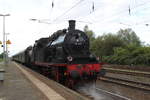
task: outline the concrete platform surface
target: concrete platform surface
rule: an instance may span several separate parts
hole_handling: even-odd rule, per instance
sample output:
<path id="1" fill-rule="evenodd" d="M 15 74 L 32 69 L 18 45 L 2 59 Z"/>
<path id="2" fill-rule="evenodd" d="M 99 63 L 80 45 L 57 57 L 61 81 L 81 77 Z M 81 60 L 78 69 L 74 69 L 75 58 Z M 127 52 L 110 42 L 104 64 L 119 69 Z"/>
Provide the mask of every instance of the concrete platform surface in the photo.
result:
<path id="1" fill-rule="evenodd" d="M 43 83 L 35 77 L 29 74 L 31 73 L 24 72 L 27 74 L 23 74 L 22 70 L 21 70 L 17 64 L 10 62 L 7 67 L 2 64 L 0 64 L 0 66 L 4 68 L 5 70 L 4 82 L 0 82 L 0 100 L 64 100 L 63 96 L 61 99 L 61 95 L 59 98 L 59 94 L 58 94 L 50 88 L 48 87 Z M 51 99 L 45 95 L 46 92 L 50 94 L 53 94 L 54 97 L 53 98 L 56 96 L 57 99 Z M 35 83 L 30 81 L 33 79 L 35 82 Z M 40 88 L 43 88 L 46 90 L 40 90 Z M 44 88 L 45 86 L 47 89 Z M 30 79 L 27 79 L 29 78 L 30 76 Z M 28 74 L 28 78 L 27 77 Z M 36 84 L 38 85 L 35 85 Z M 50 91 L 52 92 L 49 92 Z"/>

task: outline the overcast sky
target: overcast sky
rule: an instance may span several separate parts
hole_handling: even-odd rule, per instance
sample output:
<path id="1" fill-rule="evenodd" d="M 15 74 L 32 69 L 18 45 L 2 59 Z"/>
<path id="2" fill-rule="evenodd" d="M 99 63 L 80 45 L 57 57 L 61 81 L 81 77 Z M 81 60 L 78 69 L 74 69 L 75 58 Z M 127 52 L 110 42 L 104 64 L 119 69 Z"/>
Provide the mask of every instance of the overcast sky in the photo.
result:
<path id="1" fill-rule="evenodd" d="M 88 25 L 90 29 L 94 31 L 96 35 L 96 36 L 101 35 L 104 33 L 108 33 L 109 32 L 113 33 L 117 32 L 121 27 L 123 29 L 128 28 L 132 28 L 140 38 L 143 42 L 150 44 L 150 38 L 149 40 L 150 32 L 150 26 L 146 26 L 145 24 L 149 24 L 150 20 L 150 1 L 148 0 L 0 0 L 0 14 L 8 14 L 8 13 L 12 16 L 6 17 L 6 33 L 10 33 L 8 37 L 12 43 L 9 47 L 10 55 L 12 55 L 20 51 L 25 49 L 27 46 L 35 44 L 34 43 L 34 41 L 42 37 L 46 37 L 50 35 L 59 29 L 67 28 L 68 24 L 67 20 L 72 19 L 74 19 L 78 21 L 76 24 L 76 28 L 83 30 L 84 25 Z M 0 17 L 0 39 L 2 42 L 3 22 L 2 17 Z M 47 23 L 51 23 L 53 24 L 49 24 L 39 23 L 35 21 L 28 20 L 33 18 L 35 18 Z M 52 9 L 52 2 L 54 3 L 54 7 Z M 0 49 L 0 53 L 1 53 L 3 49 L 1 47 Z M 94 12 L 92 8 L 92 7 L 94 3 Z M 129 12 L 129 7 L 130 9 L 130 15 Z"/>

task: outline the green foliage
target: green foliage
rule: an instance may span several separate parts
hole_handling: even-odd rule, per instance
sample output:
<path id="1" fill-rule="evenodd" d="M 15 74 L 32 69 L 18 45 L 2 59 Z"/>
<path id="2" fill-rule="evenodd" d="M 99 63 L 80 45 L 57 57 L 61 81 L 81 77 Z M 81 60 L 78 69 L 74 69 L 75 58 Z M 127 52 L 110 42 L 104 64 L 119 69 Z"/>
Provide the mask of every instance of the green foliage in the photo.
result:
<path id="1" fill-rule="evenodd" d="M 87 25 L 84 27 L 84 31 L 88 36 L 91 42 L 92 41 L 95 39 L 95 35 L 93 31 L 91 29 L 90 31 Z"/>
<path id="2" fill-rule="evenodd" d="M 93 47 L 92 46 L 94 45 L 95 35 L 93 31 L 91 29 L 90 31 L 87 25 L 84 27 L 84 32 L 86 33 L 89 38 L 90 42 L 90 50 L 94 51 L 93 50 Z"/>
<path id="3" fill-rule="evenodd" d="M 93 52 L 97 55 L 102 58 L 104 56 L 106 56 L 113 55 L 114 51 L 113 50 L 114 48 L 119 47 L 124 45 L 122 40 L 120 40 L 117 36 L 110 33 L 109 34 L 105 34 L 102 36 L 97 37 L 93 42 L 93 43 L 91 47 Z"/>
<path id="4" fill-rule="evenodd" d="M 0 56 L 0 63 L 3 59 L 2 60 L 3 57 L 3 53 L 1 53 Z"/>
<path id="5" fill-rule="evenodd" d="M 141 42 L 139 38 L 134 31 L 131 31 L 133 30 L 129 28 L 124 30 L 122 29 L 121 29 L 117 32 L 118 36 L 118 38 L 121 38 L 127 46 L 129 44 L 134 44 L 138 46 L 142 45 L 141 44 Z"/>
<path id="6" fill-rule="evenodd" d="M 133 47 L 134 48 L 130 47 L 132 48 L 116 48 L 114 52 L 114 54 L 115 55 L 111 56 L 104 61 L 106 61 L 110 63 L 117 64 L 124 64 L 128 65 L 132 64 L 137 65 L 150 65 L 150 47 L 135 47 L 137 48 Z"/>
<path id="7" fill-rule="evenodd" d="M 1 53 L 0 56 L 1 60 L 3 57 L 3 53 Z"/>
<path id="8" fill-rule="evenodd" d="M 128 65 L 132 64 L 137 65 L 150 65 L 150 47 L 149 45 L 145 46 L 142 43 L 139 38 L 133 30 L 129 28 L 127 29 L 121 29 L 116 33 L 118 34 L 107 33 L 109 34 L 104 34 L 101 36 L 95 37 L 94 32 L 91 30 L 89 30 L 88 26 L 85 26 L 84 31 L 86 32 L 90 39 L 90 48 L 95 55 L 100 57 L 103 62 L 115 64 L 124 64 Z"/>

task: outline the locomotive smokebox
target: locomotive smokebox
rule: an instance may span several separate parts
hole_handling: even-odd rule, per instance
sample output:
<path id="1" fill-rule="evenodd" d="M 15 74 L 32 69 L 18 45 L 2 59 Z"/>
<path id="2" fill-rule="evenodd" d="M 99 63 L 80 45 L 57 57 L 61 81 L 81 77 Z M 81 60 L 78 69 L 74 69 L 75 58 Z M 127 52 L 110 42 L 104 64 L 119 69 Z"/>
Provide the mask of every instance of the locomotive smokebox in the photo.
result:
<path id="1" fill-rule="evenodd" d="M 75 22 L 77 21 L 73 20 L 69 20 L 69 28 L 67 29 L 71 30 L 75 30 Z"/>

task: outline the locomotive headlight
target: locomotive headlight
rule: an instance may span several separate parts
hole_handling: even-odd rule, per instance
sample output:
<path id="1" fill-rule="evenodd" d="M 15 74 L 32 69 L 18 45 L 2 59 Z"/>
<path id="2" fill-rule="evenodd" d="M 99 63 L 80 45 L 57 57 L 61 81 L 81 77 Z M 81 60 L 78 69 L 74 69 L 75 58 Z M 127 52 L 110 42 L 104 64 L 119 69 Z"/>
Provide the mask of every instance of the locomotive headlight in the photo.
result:
<path id="1" fill-rule="evenodd" d="M 70 56 L 67 57 L 68 61 L 72 61 L 74 59 Z"/>

